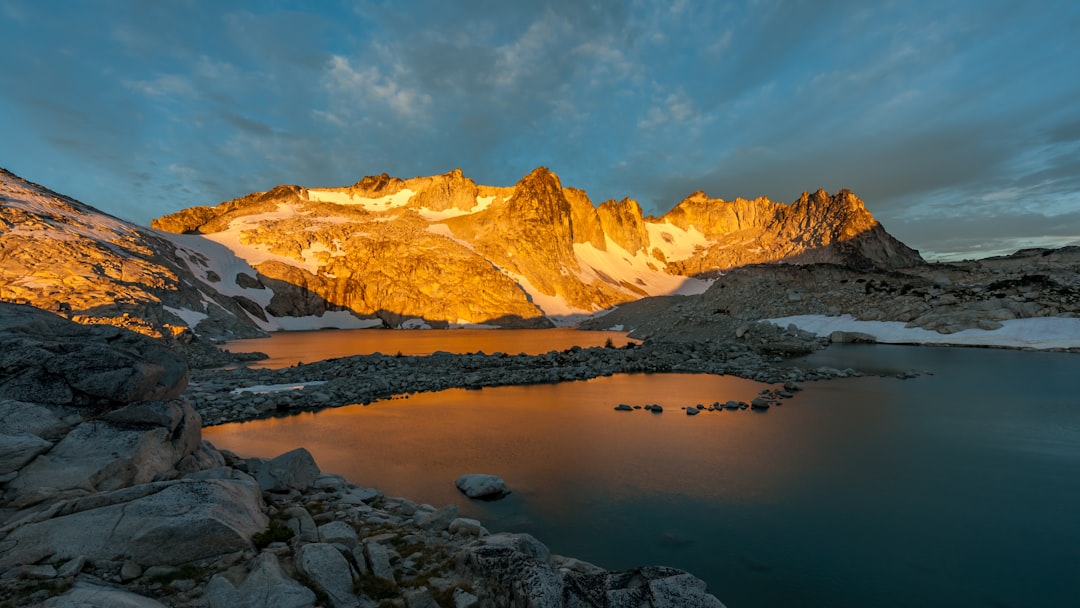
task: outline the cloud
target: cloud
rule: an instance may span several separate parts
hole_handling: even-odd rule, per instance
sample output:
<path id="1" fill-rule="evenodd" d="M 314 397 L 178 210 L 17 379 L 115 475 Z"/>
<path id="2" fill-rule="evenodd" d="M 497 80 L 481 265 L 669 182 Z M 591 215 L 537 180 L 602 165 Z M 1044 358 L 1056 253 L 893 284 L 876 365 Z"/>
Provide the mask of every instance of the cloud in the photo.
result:
<path id="1" fill-rule="evenodd" d="M 432 105 L 432 96 L 407 85 L 405 69 L 395 66 L 393 75 L 385 75 L 377 65 L 354 68 L 349 58 L 334 54 L 327 65 L 324 82 L 336 115 L 358 113 L 352 108 L 371 109 L 388 108 L 399 117 L 410 120 L 419 120 L 425 118 Z"/>
<path id="2" fill-rule="evenodd" d="M 653 213 L 662 212 L 696 189 L 724 198 L 763 195 L 789 202 L 804 190 L 852 188 L 884 222 L 924 248 L 960 242 L 932 227 L 954 218 L 985 218 L 986 222 L 957 223 L 964 236 L 1008 239 L 1008 223 L 1027 212 L 1015 230 L 1061 236 L 1053 224 L 1080 204 L 1080 122 L 1075 31 L 1080 24 L 1080 6 L 1007 2 L 899 3 L 761 0 L 751 3 L 543 0 L 523 4 L 490 0 L 318 3 L 306 8 L 260 3 L 157 3 L 119 0 L 91 6 L 72 2 L 60 17 L 40 3 L 5 2 L 0 53 L 13 58 L 0 73 L 0 164 L 27 168 L 39 180 L 99 204 L 137 214 L 140 221 L 190 205 L 212 203 L 284 182 L 313 185 L 353 183 L 365 174 L 387 172 L 407 177 L 461 168 L 478 182 L 508 186 L 538 164 L 549 165 L 570 186 L 585 188 L 596 201 L 632 196 Z M 170 166 L 194 172 L 182 180 Z"/>
<path id="3" fill-rule="evenodd" d="M 190 97 L 195 95 L 195 89 L 189 80 L 183 76 L 168 74 L 164 74 L 150 80 L 124 81 L 124 85 L 136 92 L 152 97 Z"/>

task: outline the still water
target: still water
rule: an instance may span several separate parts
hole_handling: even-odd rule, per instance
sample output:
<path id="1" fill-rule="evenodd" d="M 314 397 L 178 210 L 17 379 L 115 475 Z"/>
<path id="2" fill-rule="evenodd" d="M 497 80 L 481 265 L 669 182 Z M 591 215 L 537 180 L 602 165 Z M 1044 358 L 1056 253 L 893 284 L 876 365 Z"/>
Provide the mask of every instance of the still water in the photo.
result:
<path id="1" fill-rule="evenodd" d="M 585 347 L 602 346 L 610 339 L 615 347 L 638 341 L 627 338 L 625 332 L 603 331 L 579 331 L 574 329 L 561 328 L 544 330 L 486 329 L 414 330 L 395 330 L 373 329 L 274 332 L 267 338 L 236 340 L 223 345 L 225 349 L 234 352 L 264 352 L 270 357 L 249 365 L 273 369 L 351 355 L 380 353 L 413 356 L 427 355 L 439 350 L 458 354 L 482 351 L 489 353 L 525 354 L 535 355 L 577 346 Z"/>
<path id="2" fill-rule="evenodd" d="M 1080 363 L 1077 355 L 990 350 L 872 346 L 833 347 L 796 363 L 803 366 L 861 367 L 887 374 L 919 368 L 934 373 L 911 380 L 871 377 L 808 383 L 798 397 L 765 412 L 725 411 L 686 416 L 678 406 L 751 398 L 763 385 L 735 378 L 694 375 L 624 375 L 565 384 L 448 391 L 288 418 L 206 428 L 209 441 L 244 455 L 272 456 L 301 445 L 310 448 L 323 470 L 340 472 L 356 483 L 437 505 L 453 502 L 491 529 L 532 532 L 554 550 L 614 569 L 659 563 L 687 569 L 709 582 L 710 590 L 732 608 L 775 606 L 1080 606 L 1080 408 L 1074 385 Z M 515 492 L 497 503 L 468 502 L 453 489 L 453 479 L 467 471 L 502 475 Z M 612 411 L 619 402 L 664 404 L 664 414 Z"/>

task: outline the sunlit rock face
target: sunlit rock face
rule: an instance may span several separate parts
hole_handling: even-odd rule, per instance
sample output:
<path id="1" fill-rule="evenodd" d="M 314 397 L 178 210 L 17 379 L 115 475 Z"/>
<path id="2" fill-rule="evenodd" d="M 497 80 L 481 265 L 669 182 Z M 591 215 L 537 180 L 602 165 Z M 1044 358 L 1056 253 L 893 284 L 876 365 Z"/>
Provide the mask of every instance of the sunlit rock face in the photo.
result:
<path id="1" fill-rule="evenodd" d="M 252 266 L 269 295 L 261 301 L 269 319 L 306 318 L 319 327 L 330 313 L 348 313 L 361 321 L 388 326 L 448 326 L 470 324 L 537 327 L 578 318 L 645 296 L 700 293 L 708 287 L 707 273 L 753 263 L 780 261 L 797 263 L 830 262 L 859 267 L 895 268 L 921 263 L 919 255 L 888 235 L 853 194 L 844 190 L 832 197 L 821 190 L 788 206 L 765 199 L 725 201 L 696 192 L 661 218 L 645 218 L 635 200 L 608 201 L 596 208 L 583 190 L 565 187 L 554 173 L 540 166 L 509 188 L 478 185 L 459 171 L 405 180 L 384 174 L 367 177 L 344 188 L 307 188 L 283 186 L 210 207 L 193 208 L 154 221 L 161 230 L 202 234 Z"/>
<path id="2" fill-rule="evenodd" d="M 199 310 L 208 328 L 215 327 L 222 336 L 261 336 L 261 332 L 236 301 L 214 290 L 206 276 L 195 277 L 174 244 L 153 232 L 123 221 L 0 169 L 0 301 L 22 303 L 61 313 L 80 323 L 119 325 L 154 337 L 181 338 L 189 322 L 170 310 Z"/>
<path id="3" fill-rule="evenodd" d="M 717 269 L 723 270 L 749 264 L 780 261 L 791 263 L 836 263 L 860 269 L 883 269 L 907 267 L 923 263 L 918 253 L 896 240 L 873 218 L 860 199 L 845 189 L 832 196 L 821 189 L 812 194 L 803 193 L 800 199 L 789 205 L 776 203 L 764 198 L 749 200 L 739 198 L 734 201 L 711 199 L 701 192 L 696 192 L 680 203 L 661 219 L 684 230 L 696 229 L 704 235 L 707 244 L 687 258 L 668 264 L 674 272 L 690 275 Z"/>

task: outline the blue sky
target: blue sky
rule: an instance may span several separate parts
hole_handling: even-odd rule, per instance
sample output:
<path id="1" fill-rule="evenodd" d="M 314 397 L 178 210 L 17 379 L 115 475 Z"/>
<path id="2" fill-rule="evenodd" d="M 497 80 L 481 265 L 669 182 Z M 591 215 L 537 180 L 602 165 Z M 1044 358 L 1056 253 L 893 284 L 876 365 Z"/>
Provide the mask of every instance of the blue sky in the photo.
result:
<path id="1" fill-rule="evenodd" d="M 767 0 L 739 2 L 397 0 L 389 2 L 94 1 L 0 0 L 0 166 L 138 224 L 191 205 L 210 204 L 283 183 L 336 187 L 382 171 L 402 177 L 442 173 L 458 167 L 479 183 L 510 186 L 538 164 L 550 167 L 566 185 L 585 189 L 596 204 L 610 198 L 635 197 L 649 213 L 660 214 L 697 189 L 722 199 L 763 196 L 789 203 L 803 191 L 853 189 L 891 233 L 928 254 L 981 255 L 1028 246 L 1080 242 L 1080 3 L 1069 1 L 848 2 Z"/>

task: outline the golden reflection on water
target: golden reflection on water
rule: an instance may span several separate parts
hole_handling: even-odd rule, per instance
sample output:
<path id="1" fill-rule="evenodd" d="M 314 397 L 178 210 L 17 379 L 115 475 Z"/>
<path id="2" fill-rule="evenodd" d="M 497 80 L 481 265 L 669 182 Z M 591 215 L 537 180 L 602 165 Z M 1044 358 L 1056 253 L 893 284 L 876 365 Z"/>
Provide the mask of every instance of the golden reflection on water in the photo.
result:
<path id="1" fill-rule="evenodd" d="M 790 464 L 771 466 L 771 460 L 792 458 L 786 449 L 761 449 L 765 445 L 784 445 L 797 450 L 800 442 L 796 427 L 764 424 L 763 414 L 749 410 L 707 412 L 691 417 L 678 407 L 731 399 L 749 401 L 766 385 L 736 377 L 687 374 L 636 374 L 549 385 L 495 387 L 478 390 L 453 389 L 361 406 L 351 406 L 285 418 L 223 425 L 204 429 L 205 437 L 216 445 L 246 456 L 270 457 L 299 446 L 308 447 L 323 470 L 342 474 L 355 483 L 377 487 L 387 493 L 435 504 L 461 501 L 452 484 L 462 474 L 480 472 L 501 475 L 530 506 L 557 513 L 566 495 L 607 500 L 668 493 L 766 502 L 794 473 Z M 618 403 L 637 405 L 661 403 L 665 413 L 613 411 Z M 786 428 L 792 431 L 790 439 L 776 436 Z"/>
<path id="2" fill-rule="evenodd" d="M 581 331 L 573 329 L 560 328 L 544 330 L 483 329 L 419 330 L 390 330 L 372 329 L 275 332 L 270 337 L 231 341 L 223 345 L 225 349 L 234 352 L 265 352 L 269 359 L 254 363 L 252 367 L 280 368 L 332 358 L 380 352 L 384 354 L 427 355 L 437 351 L 456 353 L 470 353 L 481 351 L 486 353 L 503 352 L 509 354 L 541 354 L 554 350 L 564 350 L 576 345 L 583 347 L 603 346 L 609 340 L 617 347 L 636 341 L 627 338 L 625 332 L 605 331 Z"/>

